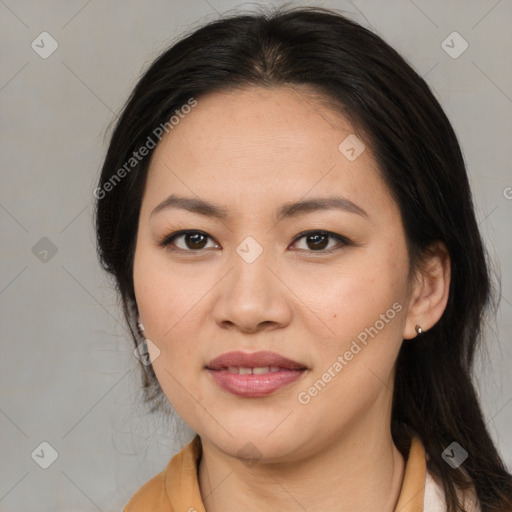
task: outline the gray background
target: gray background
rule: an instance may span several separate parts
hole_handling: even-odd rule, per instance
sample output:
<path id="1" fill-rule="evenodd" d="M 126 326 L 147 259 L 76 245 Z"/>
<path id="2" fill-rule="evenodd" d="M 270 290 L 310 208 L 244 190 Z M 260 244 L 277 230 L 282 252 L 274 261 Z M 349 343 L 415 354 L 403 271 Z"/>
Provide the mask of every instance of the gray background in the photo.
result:
<path id="1" fill-rule="evenodd" d="M 178 421 L 147 415 L 141 406 L 137 362 L 123 326 L 115 295 L 96 259 L 92 218 L 94 189 L 106 147 L 109 127 L 143 69 L 169 44 L 190 29 L 224 13 L 256 9 L 258 4 L 219 0 L 159 1 L 26 1 L 0 0 L 1 67 L 0 74 L 1 142 L 0 150 L 2 181 L 0 196 L 1 264 L 0 277 L 1 352 L 0 381 L 0 510 L 5 511 L 118 511 L 144 482 L 159 472 L 193 434 Z M 352 2 L 328 1 L 313 4 L 347 10 L 351 17 L 375 31 L 400 52 L 429 83 L 453 123 L 464 152 L 473 189 L 480 226 L 494 264 L 502 279 L 502 299 L 498 317 L 487 329 L 488 356 L 479 358 L 477 381 L 489 427 L 508 466 L 512 470 L 512 346 L 512 282 L 510 221 L 512 210 L 512 115 L 512 67 L 510 62 L 512 7 L 511 0 L 451 1 L 369 0 Z M 59 43 L 56 51 L 44 60 L 30 45 L 45 30 Z M 452 58 L 440 44 L 456 30 L 470 45 L 458 58 Z M 46 470 L 35 462 L 50 462 L 51 450 L 38 445 L 45 440 L 59 455 Z M 454 40 L 452 52 L 461 48 L 461 41 Z"/>

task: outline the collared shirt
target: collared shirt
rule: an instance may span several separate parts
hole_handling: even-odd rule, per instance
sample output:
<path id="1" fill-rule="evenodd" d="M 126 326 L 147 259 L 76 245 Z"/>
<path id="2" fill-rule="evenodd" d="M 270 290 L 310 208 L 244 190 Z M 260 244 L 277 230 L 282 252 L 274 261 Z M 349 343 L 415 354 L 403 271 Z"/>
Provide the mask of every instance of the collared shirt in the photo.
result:
<path id="1" fill-rule="evenodd" d="M 133 496 L 125 507 L 123 512 L 206 512 L 200 493 L 198 478 L 198 465 L 201 455 L 201 439 L 196 435 L 194 439 L 172 458 L 165 469 L 142 486 Z M 406 462 L 403 482 L 397 504 L 394 512 L 446 512 L 446 507 L 442 487 L 427 470 L 426 464 L 428 457 L 420 438 L 413 433 Z M 470 512 L 480 512 L 475 495 L 464 495 L 466 510 Z"/>

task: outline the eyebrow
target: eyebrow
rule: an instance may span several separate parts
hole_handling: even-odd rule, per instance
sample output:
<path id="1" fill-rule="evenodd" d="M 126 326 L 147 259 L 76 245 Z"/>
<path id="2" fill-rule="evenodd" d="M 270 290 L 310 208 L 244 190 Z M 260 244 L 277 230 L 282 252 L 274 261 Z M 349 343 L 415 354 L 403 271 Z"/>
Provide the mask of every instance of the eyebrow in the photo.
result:
<path id="1" fill-rule="evenodd" d="M 365 210 L 347 198 L 337 196 L 314 198 L 283 204 L 276 213 L 276 222 L 279 222 L 285 218 L 290 218 L 317 211 L 335 209 L 356 214 L 368 218 L 369 216 Z M 186 210 L 201 215 L 218 219 L 226 222 L 230 216 L 229 210 L 218 205 L 196 198 L 180 196 L 175 194 L 172 194 L 154 208 L 150 215 L 152 217 L 162 211 L 171 208 L 177 208 Z"/>

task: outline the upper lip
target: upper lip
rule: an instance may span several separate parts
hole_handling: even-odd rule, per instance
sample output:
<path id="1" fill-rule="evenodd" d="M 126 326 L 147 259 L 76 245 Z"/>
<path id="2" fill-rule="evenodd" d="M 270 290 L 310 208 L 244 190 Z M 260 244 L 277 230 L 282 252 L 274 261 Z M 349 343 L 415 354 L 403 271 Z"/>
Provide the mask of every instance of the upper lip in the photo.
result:
<path id="1" fill-rule="evenodd" d="M 207 368 L 214 370 L 219 370 L 230 367 L 241 367 L 248 368 L 272 366 L 290 369 L 307 369 L 304 365 L 274 352 L 264 351 L 249 353 L 238 351 L 224 353 L 215 358 L 208 363 Z"/>

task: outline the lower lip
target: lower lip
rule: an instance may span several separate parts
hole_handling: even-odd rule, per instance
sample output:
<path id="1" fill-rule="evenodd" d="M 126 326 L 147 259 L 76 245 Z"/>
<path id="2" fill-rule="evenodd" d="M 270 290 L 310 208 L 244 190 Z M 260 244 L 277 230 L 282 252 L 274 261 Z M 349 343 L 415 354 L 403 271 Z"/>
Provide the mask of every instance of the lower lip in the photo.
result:
<path id="1" fill-rule="evenodd" d="M 300 378 L 304 370 L 281 369 L 276 372 L 272 372 L 264 374 L 245 374 L 231 373 L 226 370 L 217 370 L 207 369 L 212 376 L 215 382 L 221 389 L 238 396 L 250 398 L 262 397 L 270 394 L 290 384 Z"/>

